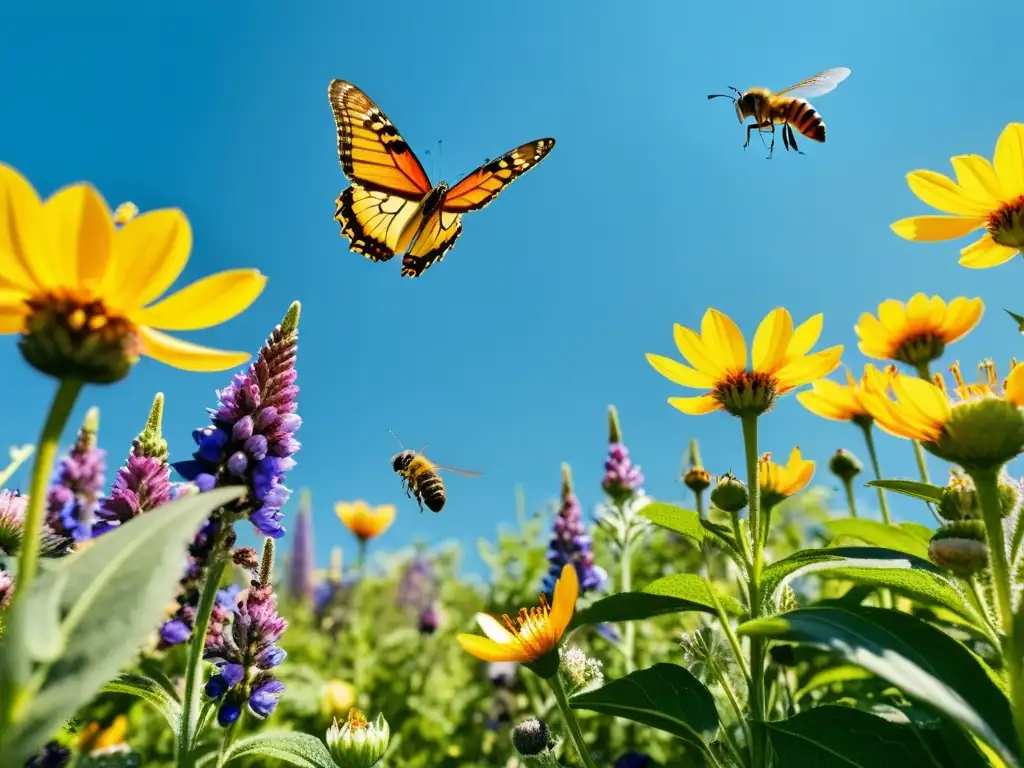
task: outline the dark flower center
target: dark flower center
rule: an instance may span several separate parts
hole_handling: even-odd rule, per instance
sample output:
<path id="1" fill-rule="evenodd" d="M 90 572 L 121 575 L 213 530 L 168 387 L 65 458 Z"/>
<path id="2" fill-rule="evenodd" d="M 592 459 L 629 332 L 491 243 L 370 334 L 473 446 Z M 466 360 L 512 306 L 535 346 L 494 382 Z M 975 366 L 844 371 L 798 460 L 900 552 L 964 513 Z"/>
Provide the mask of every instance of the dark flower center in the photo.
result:
<path id="1" fill-rule="evenodd" d="M 939 334 L 932 332 L 928 332 L 906 337 L 894 351 L 893 358 L 899 361 L 915 367 L 924 365 L 941 357 L 945 348 L 945 339 Z"/>
<path id="2" fill-rule="evenodd" d="M 737 374 L 733 374 L 718 384 L 712 392 L 712 396 L 721 403 L 726 410 L 733 415 L 760 414 L 770 409 L 777 395 L 777 383 L 773 376 L 763 373 L 743 371 Z"/>
<path id="3" fill-rule="evenodd" d="M 1024 250 L 1024 194 L 1015 200 L 1004 204 L 998 209 L 989 215 L 986 227 L 993 239 L 999 244 Z"/>

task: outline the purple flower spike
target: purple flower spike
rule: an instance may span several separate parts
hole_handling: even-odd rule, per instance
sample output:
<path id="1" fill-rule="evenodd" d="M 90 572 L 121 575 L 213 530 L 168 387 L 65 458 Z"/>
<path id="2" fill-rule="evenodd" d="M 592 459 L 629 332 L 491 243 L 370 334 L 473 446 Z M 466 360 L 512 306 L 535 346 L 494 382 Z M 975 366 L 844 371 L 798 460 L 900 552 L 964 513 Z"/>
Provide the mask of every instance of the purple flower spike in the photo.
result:
<path id="1" fill-rule="evenodd" d="M 617 412 L 614 406 L 609 406 L 609 438 L 608 457 L 605 463 L 605 472 L 602 482 L 602 488 L 614 502 L 621 503 L 635 496 L 643 494 L 642 487 L 645 479 L 639 466 L 631 461 L 628 450 L 623 443 Z"/>
<path id="2" fill-rule="evenodd" d="M 289 591 L 292 598 L 301 603 L 308 605 L 313 601 L 314 544 L 312 522 L 311 496 L 308 490 L 303 490 L 301 494 L 295 523 L 293 541 L 289 566 Z"/>
<path id="3" fill-rule="evenodd" d="M 607 579 L 607 573 L 601 568 L 594 565 L 590 537 L 586 535 L 579 502 L 573 491 L 570 467 L 563 463 L 562 470 L 562 490 L 560 510 L 554 521 L 552 537 L 547 555 L 550 566 L 549 572 L 544 579 L 543 588 L 546 593 L 551 594 L 563 567 L 571 562 L 577 570 L 581 593 L 600 588 Z"/>
<path id="4" fill-rule="evenodd" d="M 105 484 L 106 452 L 96 446 L 99 418 L 98 409 L 92 408 L 87 413 L 76 442 L 67 455 L 63 457 L 48 495 L 46 524 L 64 539 L 64 553 L 70 553 L 72 542 L 90 539 Z"/>

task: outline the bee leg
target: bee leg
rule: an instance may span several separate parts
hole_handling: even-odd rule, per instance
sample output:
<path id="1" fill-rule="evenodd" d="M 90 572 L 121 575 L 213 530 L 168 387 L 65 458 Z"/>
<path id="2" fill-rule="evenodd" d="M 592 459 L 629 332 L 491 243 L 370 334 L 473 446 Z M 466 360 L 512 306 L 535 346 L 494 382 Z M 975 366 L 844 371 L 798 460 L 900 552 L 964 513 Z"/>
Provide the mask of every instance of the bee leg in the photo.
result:
<path id="1" fill-rule="evenodd" d="M 769 156 L 765 159 L 771 159 L 773 155 L 774 148 L 775 142 L 775 130 L 774 123 L 772 123 L 771 128 L 772 128 L 771 133 L 772 136 L 769 151 Z"/>
<path id="2" fill-rule="evenodd" d="M 784 125 L 782 132 L 783 141 L 785 150 L 789 152 L 790 146 L 788 135 L 787 126 L 788 125 Z"/>
<path id="3" fill-rule="evenodd" d="M 786 129 L 789 134 L 789 143 L 793 150 L 797 152 L 798 154 L 803 155 L 804 153 L 798 149 L 794 133 L 791 126 L 787 122 Z"/>

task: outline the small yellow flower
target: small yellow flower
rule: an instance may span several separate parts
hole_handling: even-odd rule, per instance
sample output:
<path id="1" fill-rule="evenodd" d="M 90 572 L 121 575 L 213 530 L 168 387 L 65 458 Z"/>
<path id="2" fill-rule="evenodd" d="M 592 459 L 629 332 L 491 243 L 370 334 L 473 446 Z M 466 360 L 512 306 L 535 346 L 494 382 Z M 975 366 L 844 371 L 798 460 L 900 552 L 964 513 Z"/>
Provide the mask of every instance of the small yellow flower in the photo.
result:
<path id="1" fill-rule="evenodd" d="M 356 691 L 352 685 L 342 680 L 334 679 L 324 684 L 321 690 L 321 713 L 327 717 L 344 716 L 356 704 Z"/>
<path id="2" fill-rule="evenodd" d="M 813 476 L 816 465 L 814 461 L 804 460 L 798 447 L 794 447 L 787 464 L 782 466 L 771 461 L 771 453 L 766 453 L 759 460 L 759 480 L 763 503 L 772 506 L 805 488 Z"/>
<path id="3" fill-rule="evenodd" d="M 78 741 L 79 750 L 83 753 L 91 755 L 126 746 L 125 740 L 128 730 L 128 719 L 126 715 L 119 715 L 105 729 L 97 722 L 91 722 L 80 735 Z"/>
<path id="4" fill-rule="evenodd" d="M 1013 361 L 1012 371 L 1001 387 L 992 360 L 986 360 L 979 367 L 979 382 L 975 384 L 964 383 L 958 363 L 949 368 L 957 383 L 954 399 L 948 394 L 941 375 L 936 375 L 934 383 L 911 376 L 899 374 L 892 381 L 893 398 L 882 392 L 864 393 L 863 400 L 875 421 L 883 430 L 899 437 L 917 440 L 932 453 L 969 471 L 997 467 L 1014 458 L 1024 450 L 1024 366 Z"/>
<path id="5" fill-rule="evenodd" d="M 847 367 L 846 372 L 847 381 L 845 385 L 826 379 L 821 379 L 811 383 L 811 389 L 797 394 L 796 399 L 810 412 L 827 419 L 838 421 L 851 421 L 859 424 L 870 423 L 871 417 L 861 399 L 862 393 L 867 390 L 885 390 L 896 370 L 893 365 L 881 371 L 871 364 L 866 364 L 863 375 L 860 380 L 855 380 L 852 373 Z"/>
<path id="6" fill-rule="evenodd" d="M 347 529 L 362 541 L 369 541 L 383 534 L 393 523 L 397 509 L 392 505 L 383 505 L 372 508 L 364 501 L 360 500 L 351 503 L 339 502 L 335 505 L 336 514 Z"/>
<path id="7" fill-rule="evenodd" d="M 680 385 L 710 391 L 697 397 L 670 398 L 668 402 L 683 413 L 698 415 L 724 408 L 733 415 L 758 414 L 770 409 L 776 397 L 830 373 L 839 365 L 843 347 L 836 346 L 808 355 L 820 336 L 822 325 L 822 314 L 815 315 L 794 330 L 791 315 L 782 307 L 772 311 L 760 324 L 753 340 L 752 367 L 748 369 L 747 347 L 741 331 L 729 317 L 714 309 L 709 309 L 702 319 L 701 334 L 677 324 L 674 328 L 674 338 L 680 353 L 693 367 L 689 367 L 669 358 L 647 353 L 647 360 L 661 375 Z"/>
<path id="8" fill-rule="evenodd" d="M 862 313 L 854 329 L 860 340 L 859 349 L 866 357 L 899 361 L 917 368 L 941 357 L 946 347 L 967 335 L 979 322 L 984 311 L 984 304 L 981 298 L 968 299 L 964 297 L 955 298 L 948 304 L 938 296 L 927 297 L 924 293 L 917 293 L 906 304 L 894 299 L 885 300 L 879 305 L 877 319 L 869 313 Z"/>
<path id="9" fill-rule="evenodd" d="M 267 279 L 255 269 L 232 270 L 209 276 L 157 302 L 184 270 L 192 245 L 192 233 L 186 216 L 176 208 L 152 211 L 132 219 L 118 228 L 104 199 L 91 185 L 81 183 L 65 187 L 43 202 L 29 182 L 15 170 L 0 163 L 0 334 L 22 334 L 22 352 L 31 364 L 50 375 L 98 383 L 116 381 L 126 375 L 141 353 L 185 371 L 218 371 L 236 367 L 250 358 L 247 353 L 218 351 L 186 342 L 161 332 L 198 330 L 220 324 L 243 312 L 261 293 Z"/>
<path id="10" fill-rule="evenodd" d="M 971 268 L 987 268 L 1005 263 L 1024 248 L 1024 123 L 1009 123 L 997 141 L 993 163 L 977 155 L 963 155 L 950 158 L 958 181 L 932 171 L 918 170 L 908 174 L 907 181 L 912 190 L 923 202 L 951 216 L 916 216 L 903 219 L 890 225 L 895 233 L 908 240 L 933 242 L 957 239 L 979 229 L 987 230 L 981 239 L 961 250 L 960 265 Z"/>
<path id="11" fill-rule="evenodd" d="M 493 662 L 514 662 L 531 664 L 555 652 L 574 613 L 576 601 L 579 595 L 579 582 L 575 567 L 571 564 L 565 564 L 554 588 L 552 602 L 550 606 L 542 595 L 540 606 L 529 609 L 522 608 L 514 621 L 508 615 L 502 616 L 504 625 L 488 614 L 478 613 L 475 618 L 486 637 L 468 634 L 459 634 L 456 639 L 467 652 L 481 660 Z M 554 658 L 554 670 L 557 671 L 557 654 Z"/>

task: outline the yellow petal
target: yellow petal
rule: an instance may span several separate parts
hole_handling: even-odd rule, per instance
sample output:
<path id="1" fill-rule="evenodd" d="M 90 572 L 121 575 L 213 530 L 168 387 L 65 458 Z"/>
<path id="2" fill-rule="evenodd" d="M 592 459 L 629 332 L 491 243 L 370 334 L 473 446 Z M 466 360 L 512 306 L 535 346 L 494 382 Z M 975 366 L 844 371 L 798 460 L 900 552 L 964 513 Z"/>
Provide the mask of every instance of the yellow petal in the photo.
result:
<path id="1" fill-rule="evenodd" d="M 986 233 L 977 241 L 971 245 L 961 250 L 960 264 L 968 268 L 981 269 L 998 266 L 1014 258 L 1020 251 L 1012 247 L 995 242 L 990 234 Z"/>
<path id="2" fill-rule="evenodd" d="M 82 183 L 65 187 L 47 199 L 43 206 L 44 224 L 50 233 L 52 258 L 61 285 L 68 288 L 81 287 L 94 291 L 100 287 L 110 259 L 114 225 L 106 202 L 91 185 Z"/>
<path id="3" fill-rule="evenodd" d="M 1010 372 L 1005 384 L 1005 399 L 1013 403 L 1018 406 L 1024 406 L 1024 364 L 1019 364 Z"/>
<path id="4" fill-rule="evenodd" d="M 561 638 L 573 615 L 579 594 L 579 582 L 575 566 L 571 564 L 565 564 L 554 587 L 549 624 L 553 638 L 556 642 Z"/>
<path id="5" fill-rule="evenodd" d="M 840 421 L 848 421 L 861 410 L 848 389 L 827 380 L 820 380 L 813 383 L 813 390 L 801 392 L 796 395 L 798 402 L 811 412 L 823 418 Z"/>
<path id="6" fill-rule="evenodd" d="M 241 365 L 250 359 L 250 354 L 243 352 L 222 351 L 197 345 L 166 335 L 157 330 L 141 326 L 139 330 L 143 346 L 143 353 L 161 362 L 183 370 L 202 372 L 224 371 Z"/>
<path id="7" fill-rule="evenodd" d="M 649 353 L 646 357 L 648 361 L 655 370 L 674 383 L 689 387 L 704 389 L 712 389 L 716 383 L 716 378 L 679 363 L 669 358 Z"/>
<path id="8" fill-rule="evenodd" d="M 1011 196 L 1024 195 L 1024 123 L 1009 123 L 1002 132 L 997 142 L 995 151 L 994 164 L 995 171 L 1004 190 Z"/>
<path id="9" fill-rule="evenodd" d="M 790 358 L 800 357 L 808 354 L 813 347 L 819 340 L 823 325 L 823 313 L 818 313 L 810 318 L 795 329 L 786 356 Z"/>
<path id="10" fill-rule="evenodd" d="M 974 328 L 980 320 L 984 311 L 984 303 L 980 298 L 968 299 L 964 297 L 957 297 L 950 302 L 942 327 L 942 335 L 948 345 L 962 338 Z"/>
<path id="11" fill-rule="evenodd" d="M 109 270 L 104 282 L 104 291 L 115 308 L 127 312 L 145 306 L 161 296 L 176 280 L 186 265 L 192 246 L 192 235 L 189 223 L 183 212 L 176 209 L 163 209 L 148 212 L 133 219 L 116 231 Z"/>
<path id="12" fill-rule="evenodd" d="M 907 375 L 900 375 L 893 380 L 892 387 L 898 401 L 898 406 L 912 421 L 922 421 L 929 425 L 940 426 L 948 420 L 951 411 L 947 396 L 940 388 L 931 382 Z"/>
<path id="13" fill-rule="evenodd" d="M 711 377 L 717 381 L 724 377 L 726 373 L 718 355 L 708 350 L 707 346 L 698 334 L 690 329 L 675 323 L 673 330 L 675 343 L 681 354 L 697 370 Z"/>
<path id="14" fill-rule="evenodd" d="M 761 322 L 754 336 L 752 354 L 753 372 L 772 373 L 784 362 L 793 333 L 792 319 L 788 311 L 780 307 L 770 312 Z"/>
<path id="15" fill-rule="evenodd" d="M 988 218 L 981 216 L 968 217 L 946 216 L 915 216 L 902 219 L 889 225 L 893 232 L 907 240 L 923 242 L 933 242 L 957 239 L 983 226 Z"/>
<path id="16" fill-rule="evenodd" d="M 207 328 L 220 324 L 238 315 L 250 306 L 262 292 L 266 283 L 266 277 L 257 270 L 239 269 L 219 273 L 202 279 L 151 306 L 133 313 L 132 317 L 137 323 L 164 330 L 183 331 Z"/>
<path id="17" fill-rule="evenodd" d="M 747 361 L 747 350 L 745 341 L 740 330 L 733 320 L 723 313 L 712 308 L 707 310 L 702 320 L 701 336 L 709 353 L 721 361 L 727 374 L 737 374 L 745 370 Z"/>
<path id="18" fill-rule="evenodd" d="M 711 395 L 704 395 L 696 397 L 683 397 L 669 398 L 667 403 L 684 413 L 690 415 L 702 415 L 720 409 L 723 405 Z"/>
<path id="19" fill-rule="evenodd" d="M 913 192 L 926 204 L 945 213 L 961 216 L 975 216 L 984 215 L 988 210 L 983 200 L 978 200 L 969 192 L 942 174 L 925 170 L 918 170 L 907 175 L 907 182 Z"/>
<path id="20" fill-rule="evenodd" d="M 51 287 L 57 276 L 48 260 L 47 246 L 48 242 L 43 225 L 42 204 L 32 185 L 13 168 L 0 163 L 0 281 L 31 293 L 38 287 Z"/>
<path id="21" fill-rule="evenodd" d="M 28 313 L 28 308 L 25 302 L 26 295 L 16 290 L 0 289 L 0 335 L 20 333 L 24 330 L 24 320 Z"/>
<path id="22" fill-rule="evenodd" d="M 1006 195 L 992 166 L 987 159 L 976 155 L 964 155 L 951 158 L 951 162 L 956 173 L 958 182 L 972 197 L 982 202 L 990 209 L 997 208 Z"/>
<path id="23" fill-rule="evenodd" d="M 475 657 L 484 661 L 495 662 L 524 662 L 529 660 L 522 645 L 518 643 L 506 645 L 496 643 L 488 638 L 469 634 L 458 634 L 456 639 L 463 649 Z"/>
<path id="24" fill-rule="evenodd" d="M 891 299 L 887 299 L 880 303 L 878 309 L 878 320 L 888 336 L 891 342 L 892 336 L 903 336 L 907 325 L 907 317 L 906 310 L 903 303 L 897 300 Z"/>
<path id="25" fill-rule="evenodd" d="M 802 385 L 824 377 L 831 373 L 840 365 L 843 348 L 841 344 L 808 356 L 800 358 L 788 364 L 776 374 L 779 395 Z"/>
<path id="26" fill-rule="evenodd" d="M 515 637 L 500 623 L 493 617 L 485 613 L 477 613 L 475 617 L 479 626 L 486 636 L 496 643 L 503 644 L 507 644 L 516 642 Z"/>

